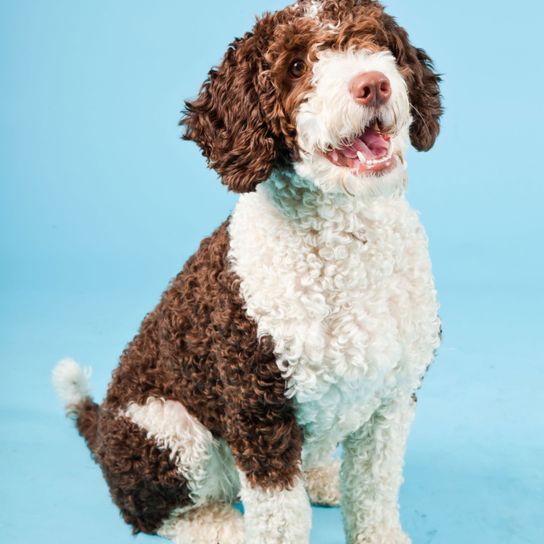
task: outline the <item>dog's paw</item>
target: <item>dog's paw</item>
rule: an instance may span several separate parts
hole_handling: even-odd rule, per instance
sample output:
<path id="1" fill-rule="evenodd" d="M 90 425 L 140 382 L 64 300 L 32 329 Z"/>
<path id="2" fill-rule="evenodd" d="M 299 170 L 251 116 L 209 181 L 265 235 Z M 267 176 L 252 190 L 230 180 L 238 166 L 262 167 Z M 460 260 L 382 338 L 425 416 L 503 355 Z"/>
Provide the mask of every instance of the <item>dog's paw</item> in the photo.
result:
<path id="1" fill-rule="evenodd" d="M 169 527 L 163 527 L 159 534 L 169 539 L 175 544 L 244 544 L 245 540 L 244 522 L 241 513 L 230 505 L 224 504 L 209 504 L 187 512 L 171 523 Z"/>
<path id="2" fill-rule="evenodd" d="M 331 506 L 338 506 L 340 502 L 340 483 L 339 479 L 340 465 L 340 460 L 332 460 L 330 464 L 309 469 L 304 472 L 305 487 L 312 504 L 316 505 Z"/>
<path id="3" fill-rule="evenodd" d="M 399 528 L 378 527 L 373 529 L 367 530 L 362 534 L 356 536 L 348 540 L 349 544 L 411 544 L 411 539 Z"/>

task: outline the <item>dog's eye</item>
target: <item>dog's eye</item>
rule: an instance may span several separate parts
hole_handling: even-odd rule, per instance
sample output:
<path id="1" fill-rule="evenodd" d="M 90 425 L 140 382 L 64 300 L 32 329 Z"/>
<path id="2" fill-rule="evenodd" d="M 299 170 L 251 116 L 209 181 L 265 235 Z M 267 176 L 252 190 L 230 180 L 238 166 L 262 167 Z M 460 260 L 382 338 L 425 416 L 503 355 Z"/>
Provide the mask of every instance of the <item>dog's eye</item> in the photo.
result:
<path id="1" fill-rule="evenodd" d="M 306 65 L 304 61 L 299 59 L 297 59 L 291 63 L 289 70 L 290 75 L 295 78 L 300 78 L 304 73 L 306 69 Z"/>

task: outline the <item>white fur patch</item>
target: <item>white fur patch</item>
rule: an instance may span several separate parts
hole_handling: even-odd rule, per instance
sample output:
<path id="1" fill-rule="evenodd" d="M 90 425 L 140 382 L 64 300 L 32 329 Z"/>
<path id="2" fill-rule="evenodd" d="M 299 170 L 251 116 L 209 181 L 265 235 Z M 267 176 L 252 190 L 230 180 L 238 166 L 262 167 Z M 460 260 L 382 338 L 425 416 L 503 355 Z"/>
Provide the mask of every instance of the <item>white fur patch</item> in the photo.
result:
<path id="1" fill-rule="evenodd" d="M 159 529 L 158 534 L 169 539 L 175 544 L 244 544 L 245 540 L 244 531 L 244 523 L 241 514 L 229 504 L 219 503 L 212 503 L 197 508 L 189 512 L 181 514 L 175 514 Z"/>
<path id="2" fill-rule="evenodd" d="M 304 478 L 306 490 L 312 503 L 319 505 L 326 505 L 331 506 L 338 505 L 340 501 L 340 484 L 339 480 L 340 462 L 338 459 L 330 461 L 327 465 L 317 466 L 309 469 L 304 472 Z"/>
<path id="3" fill-rule="evenodd" d="M 201 504 L 209 500 L 217 500 L 232 501 L 236 496 L 239 484 L 230 451 L 225 444 L 214 439 L 210 431 L 189 413 L 181 403 L 169 400 L 150 398 L 145 405 L 129 404 L 123 415 L 147 431 L 148 437 L 153 439 L 159 448 L 168 450 L 180 473 L 187 479 L 191 498 L 196 505 Z"/>
<path id="4" fill-rule="evenodd" d="M 387 104 L 380 108 L 381 117 L 386 125 L 394 125 L 397 129 L 391 141 L 393 155 L 405 158 L 409 140 L 409 128 L 411 121 L 407 87 L 391 53 L 384 51 L 350 50 L 346 51 L 336 51 L 328 50 L 321 52 L 313 67 L 313 83 L 314 87 L 300 107 L 297 116 L 298 145 L 301 150 L 301 160 L 295 164 L 295 170 L 301 177 L 312 181 L 315 186 L 326 192 L 346 191 L 355 195 L 372 196 L 397 194 L 405 188 L 406 178 L 406 165 L 404 160 L 398 159 L 396 167 L 392 172 L 381 176 L 367 175 L 362 177 L 345 168 L 336 166 L 323 156 L 322 151 L 337 147 L 361 133 L 375 115 L 376 111 L 355 102 L 350 94 L 349 85 L 352 79 L 359 74 L 371 71 L 380 71 L 389 79 L 391 86 L 391 97 Z"/>
<path id="5" fill-rule="evenodd" d="M 87 398 L 91 397 L 90 388 L 90 384 L 91 368 L 81 368 L 73 359 L 65 358 L 57 364 L 52 373 L 52 381 L 57 394 L 64 403 L 67 414 L 73 416 L 77 415 L 75 409 L 77 405 Z"/>
<path id="6" fill-rule="evenodd" d="M 362 426 L 385 399 L 409 395 L 417 388 L 439 342 L 438 307 L 425 234 L 416 214 L 403 197 L 379 198 L 370 201 L 341 194 L 325 193 L 294 174 L 275 173 L 270 180 L 260 185 L 255 193 L 242 195 L 230 223 L 231 250 L 230 257 L 233 269 L 241 280 L 241 292 L 249 316 L 257 321 L 259 335 L 270 335 L 274 340 L 278 364 L 288 382 L 288 395 L 295 398 L 298 422 L 305 428 L 304 467 L 309 468 L 322 463 L 345 437 Z"/>
<path id="7" fill-rule="evenodd" d="M 243 473 L 240 472 L 241 492 L 245 512 L 244 516 L 245 520 L 246 544 L 308 544 L 311 524 L 311 508 L 302 479 L 298 479 L 292 489 L 279 490 L 250 487 Z"/>

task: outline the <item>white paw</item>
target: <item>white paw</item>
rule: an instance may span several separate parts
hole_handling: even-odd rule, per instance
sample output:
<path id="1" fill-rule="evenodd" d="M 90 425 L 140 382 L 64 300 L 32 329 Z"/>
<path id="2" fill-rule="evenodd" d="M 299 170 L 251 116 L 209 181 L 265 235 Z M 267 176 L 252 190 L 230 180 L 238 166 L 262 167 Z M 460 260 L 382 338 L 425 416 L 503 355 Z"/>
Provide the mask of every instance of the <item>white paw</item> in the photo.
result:
<path id="1" fill-rule="evenodd" d="M 339 478 L 340 464 L 340 460 L 332 460 L 330 464 L 309 469 L 304 472 L 305 487 L 312 504 L 330 506 L 337 506 L 340 502 L 340 483 Z"/>
<path id="2" fill-rule="evenodd" d="M 351 539 L 348 540 L 349 544 L 411 544 L 411 539 L 399 528 L 376 527 L 378 528 L 364 530 L 364 534 L 360 534 Z"/>
<path id="3" fill-rule="evenodd" d="M 180 516 L 177 520 L 168 522 L 170 526 L 166 526 L 158 533 L 170 539 L 175 544 L 244 544 L 245 540 L 244 521 L 239 511 L 227 504 L 209 504 L 194 509 Z"/>
<path id="4" fill-rule="evenodd" d="M 217 530 L 217 544 L 244 544 L 245 540 L 245 533 L 243 517 L 239 511 L 231 507 L 228 516 L 226 516 L 224 520 L 220 521 Z"/>

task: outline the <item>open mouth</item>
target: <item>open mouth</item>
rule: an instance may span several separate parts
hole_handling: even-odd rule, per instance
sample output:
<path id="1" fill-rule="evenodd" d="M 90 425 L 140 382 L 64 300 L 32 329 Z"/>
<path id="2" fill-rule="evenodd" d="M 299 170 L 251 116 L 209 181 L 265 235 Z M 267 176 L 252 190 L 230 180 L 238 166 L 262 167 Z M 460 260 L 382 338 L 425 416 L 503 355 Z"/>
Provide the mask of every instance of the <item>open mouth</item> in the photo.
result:
<path id="1" fill-rule="evenodd" d="M 368 173 L 384 173 L 392 169 L 396 162 L 392 152 L 390 130 L 385 129 L 379 120 L 374 120 L 364 131 L 348 143 L 336 148 L 327 151 L 323 154 L 330 162 L 337 166 L 348 168 L 360 175 Z"/>

